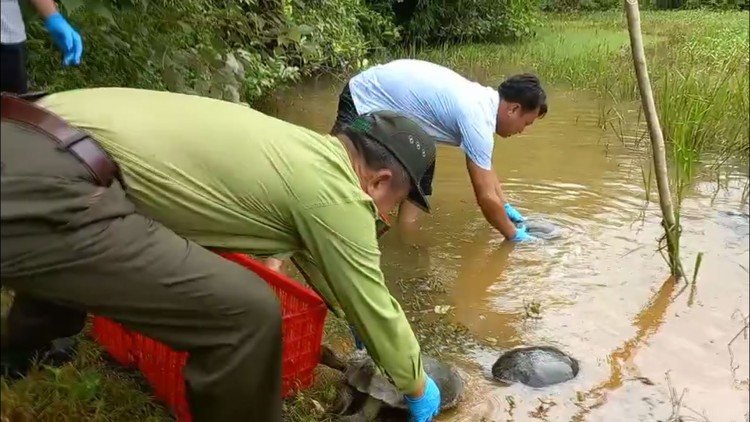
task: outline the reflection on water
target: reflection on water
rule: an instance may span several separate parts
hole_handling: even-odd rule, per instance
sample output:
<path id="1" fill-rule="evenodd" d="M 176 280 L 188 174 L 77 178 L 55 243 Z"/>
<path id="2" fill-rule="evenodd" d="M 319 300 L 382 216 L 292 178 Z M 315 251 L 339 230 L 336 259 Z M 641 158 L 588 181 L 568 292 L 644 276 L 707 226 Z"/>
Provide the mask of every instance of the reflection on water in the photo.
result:
<path id="1" fill-rule="evenodd" d="M 465 368 L 472 377 L 467 401 L 459 410 L 441 419 L 467 421 L 546 420 L 603 421 L 668 420 L 673 410 L 665 374 L 678 393 L 687 388 L 682 411 L 689 416 L 689 408 L 706 414 L 711 421 L 745 421 L 748 410 L 749 347 L 746 339 L 732 344 L 733 365 L 727 344 L 743 325 L 738 315 L 749 315 L 749 284 L 748 205 L 742 191 L 747 179 L 746 170 L 739 170 L 718 193 L 713 183 L 699 183 L 685 204 L 682 217 L 685 266 L 691 269 L 697 252 L 705 253 L 696 286 L 685 290 L 664 277 L 669 271 L 655 244 L 661 234 L 659 208 L 653 193 L 647 203 L 637 148 L 621 143 L 613 134 L 601 130 L 597 99 L 590 96 L 551 89 L 549 114 L 521 135 L 497 141 L 494 164 L 510 201 L 524 214 L 546 218 L 565 228 L 561 238 L 537 244 L 509 244 L 485 222 L 475 203 L 460 149 L 439 146 L 432 214 L 421 216 L 420 229 L 413 233 L 390 232 L 383 240 L 383 266 L 397 297 L 406 289 L 418 290 L 432 284 L 443 286 L 435 300 L 452 306 L 451 320 L 466 327 L 477 344 L 465 358 Z M 487 370 L 503 350 L 517 345 L 553 344 L 581 360 L 581 374 L 573 381 L 540 391 L 517 385 L 502 387 L 486 379 Z M 264 110 L 281 118 L 326 133 L 334 121 L 338 94 L 345 81 L 318 80 L 295 88 L 264 105 Z M 528 303 L 539 303 L 540 319 L 528 318 Z M 484 71 L 474 76 L 495 86 L 499 78 Z M 635 116 L 635 110 L 623 110 L 626 115 Z"/>

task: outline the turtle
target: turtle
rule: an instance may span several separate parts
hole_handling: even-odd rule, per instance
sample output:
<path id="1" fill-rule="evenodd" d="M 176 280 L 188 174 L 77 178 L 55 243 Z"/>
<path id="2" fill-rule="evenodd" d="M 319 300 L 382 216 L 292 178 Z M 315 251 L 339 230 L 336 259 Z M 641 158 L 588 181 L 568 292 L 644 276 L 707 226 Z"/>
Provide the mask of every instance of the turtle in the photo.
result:
<path id="1" fill-rule="evenodd" d="M 527 233 L 531 236 L 539 239 L 548 240 L 554 239 L 560 236 L 561 232 L 559 226 L 547 220 L 539 218 L 528 218 L 523 222 L 518 224 L 517 226 L 525 226 Z"/>
<path id="2" fill-rule="evenodd" d="M 344 377 L 339 385 L 334 403 L 328 410 L 339 422 L 364 422 L 368 421 L 391 422 L 408 422 L 409 414 L 403 395 L 377 368 L 373 360 L 365 350 L 355 350 L 345 359 L 340 358 L 335 352 L 325 345 L 322 346 L 320 363 L 343 373 Z M 461 401 L 465 387 L 464 379 L 455 366 L 423 354 L 422 359 L 425 372 L 434 380 L 441 393 L 441 411 L 455 407 Z"/>
<path id="3" fill-rule="evenodd" d="M 531 346 L 514 348 L 502 354 L 492 366 L 491 372 L 494 379 L 504 384 L 520 383 L 535 388 L 542 388 L 568 381 L 576 377 L 579 371 L 579 361 L 553 346 Z"/>

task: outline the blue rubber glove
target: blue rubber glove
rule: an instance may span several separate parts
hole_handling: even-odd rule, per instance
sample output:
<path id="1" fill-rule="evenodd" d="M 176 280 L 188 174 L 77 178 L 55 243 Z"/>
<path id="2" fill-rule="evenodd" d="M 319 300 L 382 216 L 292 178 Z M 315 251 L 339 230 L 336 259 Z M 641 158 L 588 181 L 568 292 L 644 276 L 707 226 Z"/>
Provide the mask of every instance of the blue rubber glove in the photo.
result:
<path id="1" fill-rule="evenodd" d="M 514 242 L 519 242 L 528 241 L 533 239 L 534 238 L 527 233 L 525 225 L 519 225 L 516 229 L 516 234 L 511 240 Z"/>
<path id="2" fill-rule="evenodd" d="M 83 46 L 81 37 L 76 30 L 72 28 L 65 18 L 59 12 L 51 15 L 45 19 L 44 23 L 47 30 L 50 34 L 58 48 L 60 49 L 63 55 L 63 65 L 67 66 L 72 64 L 79 65 L 83 50 Z"/>
<path id="3" fill-rule="evenodd" d="M 426 386 L 424 394 L 421 398 L 415 399 L 405 396 L 405 400 L 409 411 L 411 415 L 410 422 L 428 422 L 438 415 L 440 406 L 441 398 L 440 392 L 434 381 L 426 374 Z"/>
<path id="4" fill-rule="evenodd" d="M 354 339 L 357 350 L 362 350 L 365 348 L 363 343 L 359 338 L 353 325 L 350 325 L 350 329 Z"/>
<path id="5" fill-rule="evenodd" d="M 521 222 L 525 221 L 525 219 L 513 206 L 508 203 L 506 203 L 505 205 L 504 203 L 504 208 L 510 220 L 514 223 L 521 223 Z"/>

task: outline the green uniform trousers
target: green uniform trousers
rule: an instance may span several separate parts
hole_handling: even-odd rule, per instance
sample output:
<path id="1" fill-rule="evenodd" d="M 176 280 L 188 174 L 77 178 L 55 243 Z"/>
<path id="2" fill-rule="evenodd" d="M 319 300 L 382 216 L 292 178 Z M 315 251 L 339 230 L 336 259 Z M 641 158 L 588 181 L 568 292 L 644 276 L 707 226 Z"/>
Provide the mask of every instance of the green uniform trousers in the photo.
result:
<path id="1" fill-rule="evenodd" d="M 98 187 L 82 163 L 40 132 L 9 121 L 2 121 L 1 144 L 1 207 L 0 244 L 2 285 L 14 289 L 17 298 L 8 317 L 8 332 L 3 334 L 3 348 L 33 348 L 60 337 L 69 336 L 81 331 L 87 312 L 112 319 L 189 355 L 184 371 L 190 410 L 196 422 L 273 422 L 281 420 L 281 310 L 277 297 L 269 286 L 255 274 L 178 235 L 159 223 L 139 213 L 117 180 L 109 187 Z"/>

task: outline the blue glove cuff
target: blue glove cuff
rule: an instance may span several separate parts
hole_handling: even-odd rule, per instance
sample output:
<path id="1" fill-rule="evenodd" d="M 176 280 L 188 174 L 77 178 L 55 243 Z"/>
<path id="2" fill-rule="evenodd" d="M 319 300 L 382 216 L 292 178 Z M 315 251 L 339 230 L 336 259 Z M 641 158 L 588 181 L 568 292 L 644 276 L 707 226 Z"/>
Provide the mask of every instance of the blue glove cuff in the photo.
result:
<path id="1" fill-rule="evenodd" d="M 408 395 L 404 395 L 404 400 L 409 403 L 415 403 L 420 401 L 426 397 L 427 393 L 427 392 L 425 389 L 422 396 L 418 398 L 412 398 Z"/>
<path id="2" fill-rule="evenodd" d="M 515 235 L 511 240 L 515 242 L 526 240 L 527 240 L 531 238 L 526 231 L 526 228 L 524 224 L 520 224 L 517 226 L 517 230 Z"/>
<path id="3" fill-rule="evenodd" d="M 408 395 L 404 395 L 404 400 L 410 403 L 414 403 L 418 402 L 427 397 L 431 393 L 433 393 L 432 389 L 437 389 L 437 387 L 432 379 L 426 374 L 426 380 L 425 389 L 422 396 L 418 398 L 412 398 Z"/>

